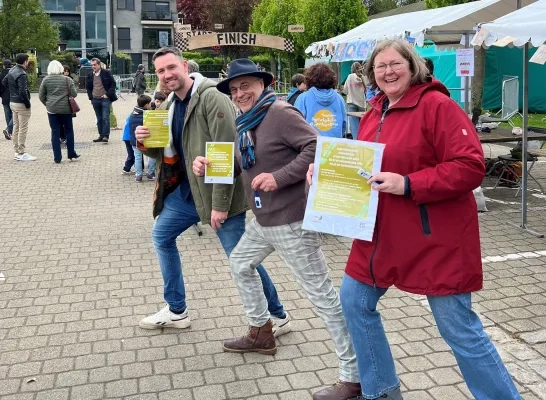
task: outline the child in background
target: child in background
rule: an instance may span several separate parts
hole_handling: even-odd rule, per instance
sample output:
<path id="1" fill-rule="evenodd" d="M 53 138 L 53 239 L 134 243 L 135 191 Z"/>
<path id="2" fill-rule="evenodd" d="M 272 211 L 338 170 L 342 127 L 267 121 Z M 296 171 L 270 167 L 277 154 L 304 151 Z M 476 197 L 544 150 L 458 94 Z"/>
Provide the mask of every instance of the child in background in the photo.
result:
<path id="1" fill-rule="evenodd" d="M 166 109 L 161 107 L 164 102 L 165 102 L 167 98 L 165 94 L 162 92 L 156 91 L 154 95 L 154 99 L 155 109 L 159 110 L 164 109 Z"/>
<path id="2" fill-rule="evenodd" d="M 129 117 L 130 133 L 130 142 L 134 153 L 136 174 L 135 180 L 138 184 L 142 182 L 143 172 L 143 154 L 137 147 L 135 132 L 137 126 L 143 125 L 143 112 L 150 109 L 152 98 L 146 95 L 140 95 L 137 100 L 137 105 Z M 148 161 L 148 168 L 147 179 L 151 181 L 155 180 L 155 171 L 156 163 L 155 159 L 149 158 Z"/>
<path id="3" fill-rule="evenodd" d="M 130 116 L 128 116 L 125 123 L 122 140 L 124 141 L 126 148 L 127 153 L 127 157 L 123 168 L 121 174 L 124 175 L 129 175 L 133 173 L 131 170 L 135 163 L 135 157 L 132 145 L 130 140 L 131 136 L 130 131 Z"/>

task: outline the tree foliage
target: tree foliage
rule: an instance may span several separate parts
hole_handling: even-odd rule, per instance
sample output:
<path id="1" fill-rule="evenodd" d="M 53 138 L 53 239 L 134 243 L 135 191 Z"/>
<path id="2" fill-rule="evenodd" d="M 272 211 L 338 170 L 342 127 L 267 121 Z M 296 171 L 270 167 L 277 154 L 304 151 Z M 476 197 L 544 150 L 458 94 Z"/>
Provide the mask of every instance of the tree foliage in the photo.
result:
<path id="1" fill-rule="evenodd" d="M 425 5 L 427 9 L 436 8 L 466 3 L 476 0 L 425 0 Z"/>
<path id="2" fill-rule="evenodd" d="M 177 0 L 177 9 L 182 15 L 184 24 L 191 24 L 193 30 L 208 30 L 211 26 L 211 16 L 209 12 L 209 6 L 212 0 Z"/>
<path id="3" fill-rule="evenodd" d="M 53 24 L 48 14 L 44 13 L 44 10 L 40 0 L 3 0 L 3 7 L 0 13 L 0 52 L 5 56 L 11 56 L 16 53 L 21 52 L 25 52 L 31 49 L 48 52 L 53 50 L 57 47 L 59 35 L 56 24 Z"/>

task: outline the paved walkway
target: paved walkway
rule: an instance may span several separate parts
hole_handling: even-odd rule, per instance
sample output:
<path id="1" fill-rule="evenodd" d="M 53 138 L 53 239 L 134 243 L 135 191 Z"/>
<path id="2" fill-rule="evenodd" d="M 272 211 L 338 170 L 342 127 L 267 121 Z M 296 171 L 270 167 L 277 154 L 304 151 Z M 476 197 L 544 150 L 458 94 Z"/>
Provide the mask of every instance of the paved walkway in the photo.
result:
<path id="1" fill-rule="evenodd" d="M 294 332 L 280 338 L 277 356 L 223 354 L 221 340 L 242 333 L 246 324 L 238 294 L 229 274 L 227 260 L 215 235 L 206 227 L 201 238 L 190 230 L 180 238 L 192 325 L 191 330 L 146 331 L 138 328 L 138 320 L 162 307 L 162 279 L 151 242 L 151 209 L 152 183 L 135 184 L 133 177 L 119 174 L 125 154 L 120 131 L 113 131 L 109 145 L 90 143 L 96 136 L 94 113 L 89 103 L 81 93 L 78 99 L 82 110 L 74 122 L 81 160 L 54 165 L 52 151 L 47 148 L 50 134 L 45 110 L 33 94 L 33 113 L 28 140 L 28 152 L 39 158 L 33 163 L 14 162 L 11 142 L 0 140 L 0 159 L 4 160 L 0 201 L 4 206 L 0 218 L 0 399 L 159 399 L 212 400 L 249 398 L 264 400 L 311 399 L 311 393 L 337 379 L 337 363 L 332 344 L 322 323 L 279 258 L 274 254 L 264 263 L 280 291 L 280 295 L 293 320 Z M 546 399 L 546 240 L 520 233 L 505 222 L 519 220 L 518 202 L 513 189 L 486 190 L 490 212 L 480 215 L 486 288 L 473 296 L 475 305 L 525 399 Z M 390 290 L 380 304 L 403 387 L 405 400 L 458 400 L 471 398 L 449 349 L 441 339 L 423 297 Z M 332 276 L 339 287 L 351 240 L 328 236 L 323 247 L 330 263 Z M 531 228 L 546 232 L 546 197 L 531 190 L 529 218 Z M 135 94 L 113 105 L 121 126 L 133 106 Z M 534 172 L 545 182 L 546 164 L 538 163 Z M 506 148 L 491 146 L 486 152 L 506 152 Z"/>

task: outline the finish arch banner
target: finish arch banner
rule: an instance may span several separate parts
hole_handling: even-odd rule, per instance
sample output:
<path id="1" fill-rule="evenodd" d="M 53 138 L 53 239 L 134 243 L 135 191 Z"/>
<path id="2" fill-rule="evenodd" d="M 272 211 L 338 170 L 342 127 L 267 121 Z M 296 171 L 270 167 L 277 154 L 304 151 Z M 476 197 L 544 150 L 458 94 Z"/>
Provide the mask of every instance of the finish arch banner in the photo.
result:
<path id="1" fill-rule="evenodd" d="M 286 39 L 281 37 L 245 32 L 220 32 L 216 33 L 198 36 L 184 37 L 181 35 L 176 35 L 175 40 L 175 45 L 182 51 L 189 51 L 202 48 L 221 46 L 253 46 L 271 48 L 294 53 L 294 44 L 292 40 Z"/>

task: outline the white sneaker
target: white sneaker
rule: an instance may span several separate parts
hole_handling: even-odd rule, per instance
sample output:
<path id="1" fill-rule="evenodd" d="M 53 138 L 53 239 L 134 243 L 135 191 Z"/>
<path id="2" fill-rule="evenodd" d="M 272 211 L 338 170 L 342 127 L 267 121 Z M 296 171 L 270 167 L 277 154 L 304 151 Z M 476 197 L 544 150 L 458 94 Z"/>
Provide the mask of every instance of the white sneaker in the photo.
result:
<path id="1" fill-rule="evenodd" d="M 19 156 L 20 157 L 16 159 L 19 161 L 35 161 L 36 159 L 36 157 L 29 155 L 31 154 L 25 153 L 24 154 Z"/>
<path id="2" fill-rule="evenodd" d="M 15 153 L 14 156 L 13 160 L 14 159 L 15 160 L 19 160 L 20 156 L 19 153 Z"/>
<path id="3" fill-rule="evenodd" d="M 291 332 L 291 328 L 290 319 L 287 313 L 285 311 L 285 318 L 283 319 L 273 317 L 272 320 L 274 325 L 273 328 L 274 337 L 278 337 L 288 333 Z"/>
<path id="4" fill-rule="evenodd" d="M 144 329 L 158 329 L 165 328 L 169 327 L 182 329 L 190 327 L 191 324 L 187 309 L 181 314 L 176 314 L 171 312 L 168 304 L 158 312 L 150 316 L 143 319 L 139 322 L 139 326 Z"/>

